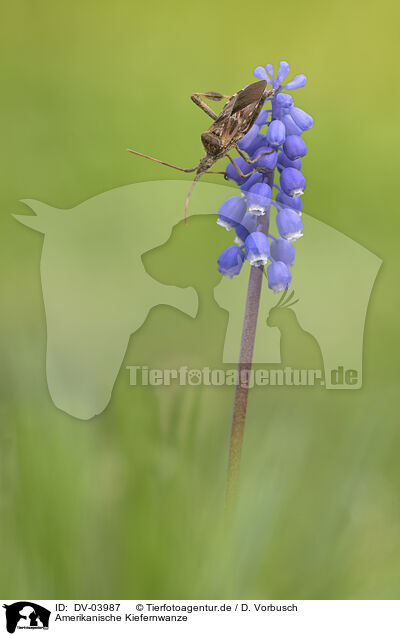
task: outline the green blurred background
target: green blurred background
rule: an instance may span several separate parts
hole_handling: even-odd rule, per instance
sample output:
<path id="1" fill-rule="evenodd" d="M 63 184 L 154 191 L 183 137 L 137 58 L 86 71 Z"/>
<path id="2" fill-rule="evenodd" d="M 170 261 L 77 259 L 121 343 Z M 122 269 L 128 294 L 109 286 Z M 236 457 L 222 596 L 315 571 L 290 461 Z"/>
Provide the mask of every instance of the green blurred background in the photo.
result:
<path id="1" fill-rule="evenodd" d="M 399 135 L 397 66 L 399 5 L 394 0 L 379 2 L 300 3 L 176 2 L 78 1 L 18 0 L 2 4 L 0 128 L 1 150 L 1 267 L 0 594 L 4 598 L 399 598 L 400 553 L 398 371 L 398 180 L 395 150 Z M 42 236 L 15 223 L 10 214 L 28 212 L 19 200 L 30 196 L 64 209 L 116 186 L 147 180 L 179 178 L 180 174 L 125 154 L 127 145 L 183 166 L 195 166 L 201 153 L 199 136 L 208 118 L 188 100 L 193 91 L 215 90 L 230 94 L 251 81 L 253 67 L 283 60 L 308 77 L 307 88 L 296 92 L 296 104 L 311 113 L 317 122 L 307 136 L 309 154 L 304 163 L 308 187 L 304 202 L 307 213 L 343 232 L 383 259 L 368 311 L 365 333 L 364 384 L 360 391 L 271 389 L 254 391 L 250 397 L 238 517 L 228 537 L 222 529 L 225 472 L 233 391 L 229 388 L 167 390 L 129 387 L 123 364 L 107 411 L 87 423 L 58 411 L 49 398 L 45 378 L 45 324 L 39 270 Z M 151 323 L 164 320 L 166 338 L 175 338 L 174 313 L 162 307 L 154 309 L 137 340 L 154 364 Z M 216 225 L 198 221 L 199 241 L 218 231 Z M 218 246 L 204 252 L 204 276 L 215 276 L 210 264 Z M 203 335 L 212 341 L 213 324 L 205 322 Z M 133 338 L 125 360 L 136 360 Z M 163 272 L 175 271 L 173 258 L 163 264 Z"/>

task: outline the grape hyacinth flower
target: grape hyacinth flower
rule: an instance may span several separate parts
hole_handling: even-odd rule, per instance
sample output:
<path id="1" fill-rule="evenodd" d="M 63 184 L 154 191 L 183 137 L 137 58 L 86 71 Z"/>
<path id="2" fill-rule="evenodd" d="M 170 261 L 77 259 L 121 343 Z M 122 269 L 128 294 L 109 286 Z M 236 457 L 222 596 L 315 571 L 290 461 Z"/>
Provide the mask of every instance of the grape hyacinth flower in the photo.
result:
<path id="1" fill-rule="evenodd" d="M 257 231 L 252 233 L 246 238 L 244 246 L 245 248 L 245 257 L 251 265 L 260 266 L 265 265 L 268 261 L 270 251 L 268 237 L 261 231 Z"/>
<path id="2" fill-rule="evenodd" d="M 241 197 L 237 196 L 231 197 L 222 204 L 218 212 L 218 218 L 217 223 L 222 226 L 229 230 L 237 226 L 241 221 L 246 211 L 246 203 Z"/>
<path id="3" fill-rule="evenodd" d="M 235 242 L 240 246 L 244 245 L 246 239 L 251 233 L 256 231 L 258 223 L 258 216 L 254 214 L 248 213 L 244 215 L 242 220 L 235 228 L 236 235 Z"/>
<path id="4" fill-rule="evenodd" d="M 292 92 L 306 86 L 306 77 L 302 73 L 288 80 L 290 70 L 287 62 L 282 61 L 275 73 L 272 65 L 258 66 L 254 72 L 255 77 L 266 82 L 274 91 L 267 100 L 246 135 L 238 142 L 239 156 L 234 159 L 235 164 L 245 176 L 240 175 L 230 161 L 226 169 L 226 177 L 240 187 L 241 207 L 238 202 L 239 196 L 230 198 L 220 209 L 218 222 L 229 229 L 234 228 L 236 245 L 227 248 L 218 259 L 218 269 L 221 274 L 231 278 L 245 269 L 245 261 L 250 264 L 250 272 L 238 368 L 238 378 L 234 401 L 228 470 L 227 509 L 233 509 L 237 493 L 241 450 L 249 384 L 240 375 L 248 372 L 251 368 L 262 282 L 265 276 L 269 288 L 273 293 L 285 292 L 291 285 L 295 260 L 295 248 L 293 242 L 302 236 L 303 226 L 301 215 L 303 204 L 301 198 L 306 188 L 306 181 L 302 173 L 303 168 L 302 161 L 307 154 L 307 146 L 302 136 L 315 124 L 313 118 L 295 104 Z M 276 225 L 279 236 L 272 236 L 272 222 Z"/>
<path id="5" fill-rule="evenodd" d="M 282 172 L 284 168 L 291 167 L 296 169 L 301 170 L 302 166 L 302 162 L 300 158 L 294 159 L 296 160 L 291 160 L 286 154 L 283 148 L 279 153 L 277 162 L 277 166 L 280 173 Z"/>
<path id="6" fill-rule="evenodd" d="M 276 204 L 280 203 L 281 207 L 287 207 L 296 210 L 300 215 L 303 207 L 303 203 L 301 197 L 291 197 L 285 193 L 281 189 L 276 196 Z"/>
<path id="7" fill-rule="evenodd" d="M 281 237 L 289 241 L 294 241 L 302 236 L 303 225 L 300 216 L 296 211 L 289 208 L 284 208 L 279 210 L 276 216 L 276 224 Z"/>
<path id="8" fill-rule="evenodd" d="M 288 287 L 292 278 L 291 272 L 288 267 L 284 262 L 276 260 L 268 266 L 267 271 L 268 286 L 275 294 L 289 288 Z"/>
<path id="9" fill-rule="evenodd" d="M 271 189 L 269 185 L 263 182 L 252 185 L 246 193 L 245 198 L 249 212 L 258 215 L 262 215 L 269 210 L 271 204 L 272 198 L 272 193 Z"/>
<path id="10" fill-rule="evenodd" d="M 273 120 L 268 127 L 268 130 L 266 136 L 267 141 L 270 146 L 274 148 L 278 148 L 285 142 L 286 132 L 284 124 L 279 120 Z"/>
<path id="11" fill-rule="evenodd" d="M 299 158 L 304 157 L 307 153 L 307 147 L 304 141 L 300 136 L 296 135 L 287 136 L 283 145 L 283 150 L 285 154 L 289 160 L 294 161 Z"/>
<path id="12" fill-rule="evenodd" d="M 292 242 L 290 242 L 284 238 L 278 237 L 271 242 L 270 249 L 270 253 L 273 260 L 282 262 L 289 267 L 293 267 L 295 258 L 295 249 Z"/>
<path id="13" fill-rule="evenodd" d="M 300 171 L 295 168 L 289 167 L 282 171 L 280 180 L 281 188 L 286 194 L 292 197 L 302 196 L 306 187 L 306 182 L 304 177 Z"/>
<path id="14" fill-rule="evenodd" d="M 227 248 L 220 256 L 218 259 L 218 271 L 225 276 L 231 278 L 235 275 L 237 275 L 240 273 L 244 260 L 244 256 L 243 251 L 240 247 L 236 245 L 232 245 Z"/>
<path id="15" fill-rule="evenodd" d="M 257 183 L 261 183 L 263 181 L 263 177 L 262 173 L 258 172 L 255 172 L 254 174 L 248 177 L 240 187 L 241 191 L 242 194 L 248 191 L 251 187 Z"/>

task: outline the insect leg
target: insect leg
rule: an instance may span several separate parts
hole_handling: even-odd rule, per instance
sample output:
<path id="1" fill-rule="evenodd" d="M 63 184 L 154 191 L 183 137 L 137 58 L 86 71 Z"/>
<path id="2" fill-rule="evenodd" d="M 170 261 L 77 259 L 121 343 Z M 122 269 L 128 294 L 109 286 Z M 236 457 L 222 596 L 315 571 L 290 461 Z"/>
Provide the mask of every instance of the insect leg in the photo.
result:
<path id="1" fill-rule="evenodd" d="M 182 168 L 172 164 L 156 159 L 152 157 L 139 152 L 135 151 L 131 149 L 125 149 L 129 152 L 138 156 L 149 159 L 156 162 L 161 164 L 187 173 L 196 171 L 197 170 L 197 166 L 193 168 L 187 169 Z"/>
<path id="2" fill-rule="evenodd" d="M 269 152 L 263 152 L 259 154 L 256 158 L 252 160 L 246 157 L 237 145 L 236 143 L 235 147 L 240 156 L 248 163 L 251 164 L 257 163 L 256 162 L 260 157 L 264 155 L 271 154 L 276 151 L 273 150 Z"/>
<path id="3" fill-rule="evenodd" d="M 260 172 L 260 171 L 264 172 L 266 170 L 262 169 L 254 169 L 250 172 L 246 174 L 244 174 L 237 164 L 234 161 L 229 155 L 226 155 L 229 160 L 232 164 L 235 169 L 241 178 L 246 178 L 258 171 Z"/>
<path id="4" fill-rule="evenodd" d="M 221 93 L 213 92 L 207 92 L 205 93 L 195 93 L 191 95 L 192 101 L 197 105 L 207 114 L 213 119 L 217 119 L 217 115 L 201 98 L 203 97 L 212 101 L 220 101 L 224 99 L 229 99 L 229 96 L 222 95 Z"/>

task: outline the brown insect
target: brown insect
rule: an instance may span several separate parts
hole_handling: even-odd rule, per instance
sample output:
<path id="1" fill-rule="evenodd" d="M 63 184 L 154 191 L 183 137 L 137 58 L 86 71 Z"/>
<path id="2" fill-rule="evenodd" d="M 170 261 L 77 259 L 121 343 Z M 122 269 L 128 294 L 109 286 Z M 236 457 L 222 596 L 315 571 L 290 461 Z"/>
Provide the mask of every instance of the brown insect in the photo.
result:
<path id="1" fill-rule="evenodd" d="M 221 174 L 227 176 L 225 172 L 209 170 L 217 160 L 227 157 L 241 177 L 247 177 L 263 168 L 253 169 L 249 174 L 244 174 L 228 153 L 231 149 L 236 149 L 240 156 L 250 164 L 254 164 L 262 155 L 271 153 L 263 152 L 252 160 L 245 156 L 236 143 L 250 130 L 258 116 L 267 98 L 271 97 L 278 91 L 266 89 L 267 82 L 263 80 L 254 83 L 241 90 L 229 97 L 217 92 L 195 93 L 191 95 L 191 100 L 215 121 L 200 137 L 205 151 L 205 156 L 201 158 L 199 164 L 193 168 L 185 169 L 127 148 L 129 152 L 167 166 L 187 173 L 196 171 L 196 175 L 186 199 L 185 210 L 185 224 L 187 220 L 187 212 L 189 199 L 195 185 L 201 176 L 206 173 Z M 214 101 L 228 100 L 219 116 L 204 102 L 202 98 Z"/>

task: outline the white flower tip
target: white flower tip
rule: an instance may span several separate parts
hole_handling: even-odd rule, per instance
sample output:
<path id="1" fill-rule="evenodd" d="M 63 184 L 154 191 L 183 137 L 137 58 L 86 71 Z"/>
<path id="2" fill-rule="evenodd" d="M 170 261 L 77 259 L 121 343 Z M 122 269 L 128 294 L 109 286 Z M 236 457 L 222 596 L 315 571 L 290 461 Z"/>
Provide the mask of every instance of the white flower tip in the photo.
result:
<path id="1" fill-rule="evenodd" d="M 261 216 L 265 214 L 265 209 L 263 208 L 258 207 L 254 205 L 251 205 L 248 209 L 249 213 L 251 213 L 257 216 Z"/>
<path id="2" fill-rule="evenodd" d="M 293 233 L 290 234 L 285 236 L 284 238 L 290 242 L 293 242 L 299 238 L 301 238 L 303 235 L 304 234 L 300 231 Z"/>
<path id="3" fill-rule="evenodd" d="M 228 231 L 230 231 L 231 230 L 233 226 L 231 225 L 226 221 L 220 218 L 218 218 L 216 222 L 219 225 L 223 227 Z"/>
<path id="4" fill-rule="evenodd" d="M 249 258 L 247 259 L 252 266 L 261 267 L 265 265 L 268 261 L 268 257 L 266 255 L 265 257 L 259 256 L 254 256 L 256 257 Z"/>

